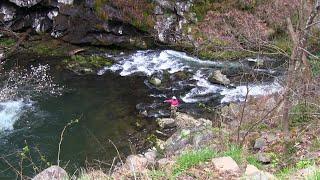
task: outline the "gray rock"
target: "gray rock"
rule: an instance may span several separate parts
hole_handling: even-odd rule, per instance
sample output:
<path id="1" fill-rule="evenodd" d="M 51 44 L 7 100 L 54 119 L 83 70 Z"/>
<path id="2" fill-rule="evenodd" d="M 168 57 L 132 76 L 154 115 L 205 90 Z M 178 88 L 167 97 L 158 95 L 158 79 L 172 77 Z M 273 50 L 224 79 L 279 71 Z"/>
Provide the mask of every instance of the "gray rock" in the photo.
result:
<path id="1" fill-rule="evenodd" d="M 148 163 L 148 159 L 144 157 L 141 155 L 131 155 L 127 157 L 124 167 L 128 168 L 131 172 L 140 172 L 144 171 L 147 167 Z"/>
<path id="2" fill-rule="evenodd" d="M 240 170 L 239 166 L 237 164 L 231 157 L 220 157 L 218 158 L 214 158 L 212 161 L 212 162 L 214 166 L 218 171 L 222 173 L 229 172 L 239 172 Z"/>
<path id="3" fill-rule="evenodd" d="M 162 82 L 161 79 L 160 79 L 156 77 L 152 77 L 149 81 L 152 85 L 156 86 L 160 86 Z"/>
<path id="4" fill-rule="evenodd" d="M 162 119 L 158 119 L 156 120 L 160 128 L 164 129 L 165 128 L 171 128 L 176 126 L 176 122 L 175 119 L 169 118 L 160 118 Z"/>
<path id="5" fill-rule="evenodd" d="M 47 179 L 54 180 L 63 180 L 68 178 L 68 175 L 66 171 L 60 167 L 58 166 L 52 166 L 44 170 L 34 177 L 32 180 L 49 180 Z"/>
<path id="6" fill-rule="evenodd" d="M 148 151 L 144 153 L 144 157 L 148 160 L 148 163 L 153 164 L 155 164 L 155 161 L 157 156 L 157 152 L 155 150 L 149 149 Z"/>
<path id="7" fill-rule="evenodd" d="M 199 133 L 196 133 L 193 137 L 193 144 L 196 148 L 200 148 L 201 147 L 210 141 L 214 138 L 214 133 L 210 130 L 206 130 Z"/>
<path id="8" fill-rule="evenodd" d="M 223 73 L 219 70 L 215 70 L 212 74 L 208 79 L 211 83 L 215 83 L 219 84 L 228 85 L 230 84 L 230 80 L 228 79 L 226 75 L 222 74 Z"/>
<path id="9" fill-rule="evenodd" d="M 156 24 L 154 27 L 157 33 L 158 40 L 165 43 L 172 43 L 183 42 L 193 44 L 186 40 L 188 38 L 183 38 L 184 34 L 183 30 L 188 27 L 195 17 L 191 10 L 192 4 L 193 6 L 192 0 L 180 1 L 159 0 L 155 0 L 156 8 L 155 7 L 156 20 Z"/>
<path id="10" fill-rule="evenodd" d="M 8 4 L 4 3 L 2 5 L 1 3 L 0 12 L 0 19 L 3 23 L 4 22 L 12 21 L 16 15 L 16 9 L 12 6 Z"/>
<path id="11" fill-rule="evenodd" d="M 277 140 L 278 138 L 275 134 L 271 133 L 268 133 L 265 138 L 267 142 L 272 142 Z"/>
<path id="12" fill-rule="evenodd" d="M 258 153 L 256 156 L 257 160 L 261 162 L 262 163 L 267 164 L 271 162 L 271 156 L 267 153 Z"/>
<path id="13" fill-rule="evenodd" d="M 161 168 L 160 169 L 165 167 L 169 164 L 173 164 L 175 162 L 167 158 L 161 158 L 163 159 L 159 159 L 157 162 L 157 167 Z"/>
<path id="14" fill-rule="evenodd" d="M 243 179 L 250 180 L 273 180 L 277 179 L 276 177 L 271 174 L 267 172 L 261 171 L 257 168 L 255 166 L 248 164 L 250 165 L 247 165 L 244 175 Z"/>
<path id="15" fill-rule="evenodd" d="M 311 176 L 318 170 L 319 170 L 319 167 L 315 166 L 312 166 L 299 170 L 298 171 L 291 175 L 289 179 L 302 180 L 304 180 Z"/>
<path id="16" fill-rule="evenodd" d="M 266 143 L 266 139 L 262 138 L 258 138 L 258 140 L 257 138 L 254 145 L 254 149 L 259 149 L 259 150 L 266 146 L 267 142 Z"/>

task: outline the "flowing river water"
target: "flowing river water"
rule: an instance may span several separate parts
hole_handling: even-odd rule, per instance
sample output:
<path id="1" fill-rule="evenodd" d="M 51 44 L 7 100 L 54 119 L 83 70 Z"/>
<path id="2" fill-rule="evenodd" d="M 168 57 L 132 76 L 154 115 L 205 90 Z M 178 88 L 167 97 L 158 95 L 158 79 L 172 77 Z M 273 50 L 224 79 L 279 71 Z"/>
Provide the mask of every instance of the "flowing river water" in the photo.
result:
<path id="1" fill-rule="evenodd" d="M 147 124 L 154 125 L 153 117 L 159 117 L 168 115 L 167 105 L 163 104 L 164 99 L 176 94 L 182 102 L 181 111 L 199 113 L 199 103 L 204 103 L 209 106 L 217 105 L 234 101 L 243 101 L 246 94 L 257 96 L 277 92 L 282 88 L 279 82 L 283 69 L 279 60 L 266 58 L 263 66 L 255 66 L 257 59 L 245 59 L 241 61 L 233 62 L 205 61 L 189 56 L 184 53 L 170 50 L 149 50 L 113 55 L 107 53 L 103 55 L 114 60 L 114 65 L 100 69 L 95 75 L 78 76 L 61 68 L 61 58 L 20 57 L 16 61 L 24 62 L 25 58 L 30 60 L 26 63 L 20 63 L 20 68 L 27 68 L 31 65 L 36 66 L 48 64 L 49 69 L 47 74 L 57 86 L 47 83 L 43 84 L 49 88 L 49 93 L 34 92 L 25 96 L 14 95 L 0 101 L 0 179 L 15 177 L 15 172 L 10 166 L 18 167 L 22 157 L 32 158 L 34 165 L 28 160 L 23 160 L 26 175 L 31 176 L 34 172 L 33 166 L 45 167 L 48 162 L 55 164 L 57 160 L 58 146 L 62 129 L 72 120 L 78 119 L 80 121 L 69 126 L 64 134 L 61 149 L 61 159 L 63 163 L 71 173 L 88 163 L 104 161 L 110 163 L 117 154 L 116 150 L 109 140 L 113 142 L 121 153 L 127 154 L 132 151 L 130 139 L 137 130 L 133 125 L 140 117 L 139 112 L 146 111 L 148 117 Z M 229 76 L 233 77 L 232 84 L 228 87 L 210 82 L 208 78 L 215 70 L 221 70 Z M 245 72 L 256 75 L 256 81 L 239 80 L 239 75 Z M 149 80 L 156 77 L 163 83 L 159 86 L 154 86 Z M 50 93 L 52 88 L 61 87 L 60 95 Z M 21 152 L 27 153 L 21 156 Z"/>

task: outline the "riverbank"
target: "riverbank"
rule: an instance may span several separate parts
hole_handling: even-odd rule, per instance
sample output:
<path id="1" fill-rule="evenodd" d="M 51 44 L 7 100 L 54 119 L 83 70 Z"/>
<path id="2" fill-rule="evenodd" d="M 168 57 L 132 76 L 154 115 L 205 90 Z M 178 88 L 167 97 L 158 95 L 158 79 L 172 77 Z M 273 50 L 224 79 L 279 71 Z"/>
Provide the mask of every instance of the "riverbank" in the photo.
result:
<path id="1" fill-rule="evenodd" d="M 315 123 L 314 126 L 302 125 L 294 126 L 290 134 L 291 139 L 287 140 L 284 136 L 279 127 L 279 110 L 282 104 L 278 104 L 279 95 L 272 95 L 258 98 L 251 97 L 244 103 L 237 104 L 233 103 L 220 109 L 219 115 L 212 119 L 195 118 L 189 115 L 182 113 L 178 113 L 177 119 L 163 118 L 157 119 L 159 132 L 163 131 L 168 128 L 175 128 L 175 132 L 167 139 L 161 140 L 155 136 L 153 140 L 153 147 L 141 154 L 134 154 L 129 156 L 124 160 L 118 159 L 118 163 L 111 166 L 110 169 L 103 169 L 95 170 L 90 168 L 81 172 L 79 176 L 70 178 L 83 179 L 177 179 L 279 179 L 315 179 L 319 178 L 319 167 L 320 159 L 319 142 L 317 136 L 319 132 L 317 121 L 311 121 L 308 123 Z M 245 104 L 245 112 L 242 111 Z M 268 113 L 271 109 L 273 113 Z"/>

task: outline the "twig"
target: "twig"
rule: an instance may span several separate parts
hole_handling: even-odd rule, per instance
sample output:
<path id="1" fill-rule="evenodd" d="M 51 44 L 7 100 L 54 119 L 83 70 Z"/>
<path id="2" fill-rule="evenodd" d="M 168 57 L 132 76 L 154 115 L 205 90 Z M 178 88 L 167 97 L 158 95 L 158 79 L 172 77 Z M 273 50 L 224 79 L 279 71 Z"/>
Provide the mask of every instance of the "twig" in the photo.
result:
<path id="1" fill-rule="evenodd" d="M 118 157 L 121 162 L 122 166 L 124 164 L 122 160 L 119 152 L 118 149 L 112 141 L 113 140 L 108 139 L 109 142 L 113 145 L 117 152 Z"/>
<path id="2" fill-rule="evenodd" d="M 75 120 L 70 122 L 65 126 L 64 127 L 60 135 L 60 139 L 58 147 L 57 161 L 57 165 L 60 166 L 60 158 L 61 146 L 63 139 L 64 132 L 65 132 L 67 127 L 71 126 L 72 124 L 78 122 L 79 120 L 77 119 Z"/>

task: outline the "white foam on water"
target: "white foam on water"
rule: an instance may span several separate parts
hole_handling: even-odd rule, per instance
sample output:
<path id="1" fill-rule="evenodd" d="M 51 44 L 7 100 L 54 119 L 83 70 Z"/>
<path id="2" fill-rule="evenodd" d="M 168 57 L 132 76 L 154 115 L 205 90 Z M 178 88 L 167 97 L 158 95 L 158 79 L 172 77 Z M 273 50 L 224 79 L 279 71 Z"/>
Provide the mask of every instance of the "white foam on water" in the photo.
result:
<path id="1" fill-rule="evenodd" d="M 142 73 L 148 76 L 166 70 L 170 73 L 174 73 L 180 71 L 192 69 L 194 67 L 189 65 L 190 63 L 194 63 L 202 66 L 207 65 L 211 65 L 211 66 L 220 64 L 219 62 L 205 61 L 189 56 L 185 53 L 171 50 L 156 51 L 152 51 L 138 51 L 132 55 L 125 57 L 110 67 L 106 67 L 98 72 L 98 75 L 102 75 L 109 70 L 114 72 L 119 71 L 121 76 L 126 76 L 131 75 L 135 73 Z"/>
<path id="2" fill-rule="evenodd" d="M 122 76 L 132 75 L 136 73 L 141 73 L 147 76 L 167 71 L 171 74 L 180 71 L 188 71 L 194 74 L 192 78 L 195 82 L 194 84 L 190 84 L 190 86 L 195 86 L 180 99 L 187 103 L 193 103 L 201 101 L 207 101 L 222 94 L 224 96 L 220 102 L 223 103 L 234 101 L 243 101 L 247 92 L 247 86 L 239 86 L 235 88 L 228 88 L 224 86 L 210 83 L 208 80 L 209 72 L 216 68 L 237 66 L 240 63 L 234 62 L 204 61 L 186 54 L 187 53 L 170 50 L 156 51 L 148 50 L 146 51 L 138 51 L 131 55 L 119 57 L 114 65 L 110 67 L 106 67 L 98 72 L 98 75 L 102 75 L 107 71 L 117 72 Z M 271 94 L 280 91 L 282 87 L 278 82 L 272 82 L 274 83 L 254 84 L 249 86 L 249 96 L 255 96 Z M 256 69 L 255 72 L 264 72 L 272 74 L 276 72 L 272 70 Z"/>
<path id="3" fill-rule="evenodd" d="M 201 101 L 206 101 L 213 98 L 207 95 L 216 93 L 215 94 L 222 90 L 222 87 L 220 86 L 211 84 L 207 79 L 206 75 L 204 74 L 199 70 L 198 70 L 192 79 L 196 80 L 197 81 L 196 86 L 195 88 L 191 89 L 192 90 L 185 95 L 186 96 L 181 97 L 182 100 L 187 103 L 193 103 Z"/>
<path id="4" fill-rule="evenodd" d="M 221 103 L 224 103 L 238 101 L 244 101 L 247 94 L 249 95 L 247 96 L 259 96 L 273 94 L 281 91 L 284 88 L 276 81 L 275 81 L 272 83 L 259 85 L 239 86 L 238 86 L 234 89 L 225 89 L 219 94 L 224 95 L 224 98 L 222 98 Z"/>
<path id="5" fill-rule="evenodd" d="M 23 112 L 25 107 L 30 105 L 31 104 L 26 104 L 22 99 L 20 100 L 16 100 L 14 101 L 12 100 L 4 102 L 0 102 L 0 132 L 7 130 L 13 130 L 13 126 L 15 122 L 19 119 Z"/>

